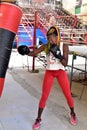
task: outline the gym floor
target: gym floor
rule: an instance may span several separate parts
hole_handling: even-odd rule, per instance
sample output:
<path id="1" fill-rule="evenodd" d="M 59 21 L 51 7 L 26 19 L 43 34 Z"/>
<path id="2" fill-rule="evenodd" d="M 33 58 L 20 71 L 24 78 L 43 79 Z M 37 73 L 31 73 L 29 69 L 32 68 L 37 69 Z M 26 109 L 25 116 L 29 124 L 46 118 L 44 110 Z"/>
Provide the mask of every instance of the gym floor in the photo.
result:
<path id="1" fill-rule="evenodd" d="M 37 113 L 38 104 L 41 94 L 41 87 L 44 73 L 44 69 L 40 68 L 38 73 L 28 71 L 28 70 L 26 67 L 22 68 L 17 68 L 13 67 L 15 68 L 9 68 L 7 71 L 3 92 L 0 101 L 0 130 L 32 130 L 32 124 L 34 123 Z M 87 130 L 87 85 L 85 86 L 83 94 L 80 100 L 80 96 L 82 91 L 83 86 L 81 83 L 77 82 L 72 82 L 72 88 L 71 90 L 74 95 L 76 95 L 72 98 L 74 98 L 75 106 L 75 111 L 77 115 L 78 120 L 78 124 L 76 126 L 72 126 L 70 123 L 70 120 L 69 109 L 64 96 L 55 78 L 54 82 L 50 95 L 48 99 L 46 107 L 44 110 L 42 117 L 42 124 L 40 128 L 40 130 L 65 130 Z"/>

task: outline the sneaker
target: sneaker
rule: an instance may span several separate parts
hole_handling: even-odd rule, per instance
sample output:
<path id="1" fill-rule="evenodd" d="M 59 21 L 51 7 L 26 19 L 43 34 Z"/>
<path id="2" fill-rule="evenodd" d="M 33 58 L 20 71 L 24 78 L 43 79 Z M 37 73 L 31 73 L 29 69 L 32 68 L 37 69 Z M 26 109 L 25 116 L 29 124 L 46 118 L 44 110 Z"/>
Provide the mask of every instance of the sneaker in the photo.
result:
<path id="1" fill-rule="evenodd" d="M 71 118 L 70 121 L 72 125 L 76 125 L 77 123 L 76 115 L 75 114 L 71 114 Z"/>
<path id="2" fill-rule="evenodd" d="M 36 130 L 38 130 L 40 127 L 41 123 L 41 119 L 38 119 L 38 117 L 33 125 L 33 129 Z"/>

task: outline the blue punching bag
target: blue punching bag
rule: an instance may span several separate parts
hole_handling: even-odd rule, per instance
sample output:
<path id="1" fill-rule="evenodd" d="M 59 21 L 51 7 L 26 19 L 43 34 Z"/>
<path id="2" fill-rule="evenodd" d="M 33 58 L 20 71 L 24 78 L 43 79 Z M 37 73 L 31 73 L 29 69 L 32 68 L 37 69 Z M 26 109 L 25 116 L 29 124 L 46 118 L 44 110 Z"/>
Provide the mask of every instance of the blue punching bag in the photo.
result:
<path id="1" fill-rule="evenodd" d="M 17 32 L 20 21 L 22 16 L 22 12 L 20 8 L 16 5 L 12 3 L 2 2 L 0 4 L 0 97 L 1 97 L 3 89 L 5 78 L 6 73 L 8 66 L 8 65 L 10 58 L 12 48 L 14 39 Z"/>

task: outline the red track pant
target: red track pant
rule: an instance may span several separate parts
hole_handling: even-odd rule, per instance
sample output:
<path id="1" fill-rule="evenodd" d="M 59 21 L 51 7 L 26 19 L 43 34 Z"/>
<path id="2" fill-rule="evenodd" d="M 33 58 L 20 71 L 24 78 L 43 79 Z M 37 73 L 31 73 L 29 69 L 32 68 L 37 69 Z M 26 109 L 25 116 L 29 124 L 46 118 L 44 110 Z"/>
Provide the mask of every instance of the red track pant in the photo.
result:
<path id="1" fill-rule="evenodd" d="M 61 70 L 52 70 L 52 71 L 50 70 L 46 70 L 44 77 L 42 89 L 42 95 L 40 100 L 39 105 L 40 108 L 44 108 L 46 104 L 47 99 L 49 95 L 50 91 L 51 90 L 54 78 L 56 77 L 59 84 L 64 94 L 68 104 L 70 108 L 74 107 L 74 104 L 72 96 L 71 97 L 70 87 L 67 75 L 65 71 L 60 69 Z"/>

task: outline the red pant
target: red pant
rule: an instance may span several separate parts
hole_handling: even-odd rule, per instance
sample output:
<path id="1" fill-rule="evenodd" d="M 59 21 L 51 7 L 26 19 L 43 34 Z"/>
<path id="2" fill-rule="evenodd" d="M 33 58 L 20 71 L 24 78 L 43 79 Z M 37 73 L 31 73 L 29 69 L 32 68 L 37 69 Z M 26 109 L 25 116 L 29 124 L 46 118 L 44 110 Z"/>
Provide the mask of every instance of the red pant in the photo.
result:
<path id="1" fill-rule="evenodd" d="M 49 70 L 46 70 L 44 77 L 42 89 L 42 95 L 40 100 L 39 105 L 40 108 L 44 108 L 46 104 L 47 99 L 49 95 L 50 91 L 51 90 L 54 78 L 56 77 L 59 84 L 66 98 L 68 104 L 70 108 L 74 107 L 74 104 L 72 96 L 71 97 L 70 87 L 67 75 L 65 71 L 63 70 L 51 70 L 53 71 Z"/>

